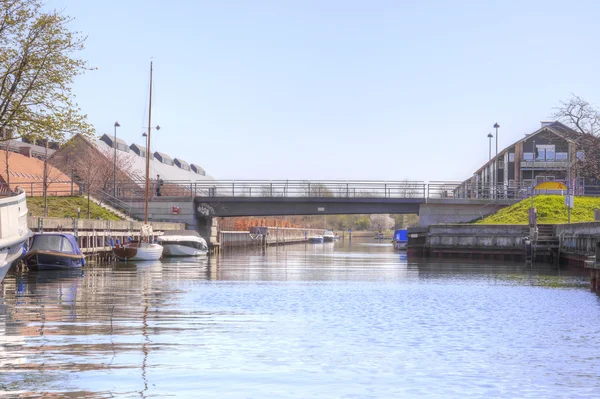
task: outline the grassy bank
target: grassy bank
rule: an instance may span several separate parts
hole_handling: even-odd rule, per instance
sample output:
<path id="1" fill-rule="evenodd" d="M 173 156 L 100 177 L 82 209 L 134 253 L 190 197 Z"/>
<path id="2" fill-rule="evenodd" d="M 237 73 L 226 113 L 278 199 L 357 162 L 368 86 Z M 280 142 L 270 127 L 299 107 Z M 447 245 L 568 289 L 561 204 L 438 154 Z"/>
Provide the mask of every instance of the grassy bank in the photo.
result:
<path id="1" fill-rule="evenodd" d="M 62 218 L 77 217 L 77 209 L 81 208 L 81 218 L 87 218 L 87 198 L 83 197 L 53 197 L 48 197 L 48 216 Z M 90 201 L 90 218 L 95 219 L 99 218 L 105 220 L 120 220 L 119 217 Z M 43 197 L 27 197 L 27 205 L 30 213 L 34 216 L 44 216 L 44 201 Z"/>
<path id="2" fill-rule="evenodd" d="M 539 195 L 534 198 L 534 207 L 537 208 L 538 223 L 547 223 L 551 224 L 564 223 L 568 221 L 567 209 L 564 204 L 564 197 L 559 195 Z M 501 210 L 477 222 L 483 224 L 528 224 L 528 210 L 531 204 L 531 199 L 525 199 L 516 204 Z M 571 211 L 571 223 L 586 222 L 590 222 L 594 220 L 594 209 L 600 209 L 600 198 L 594 197 L 575 197 L 574 207 Z"/>

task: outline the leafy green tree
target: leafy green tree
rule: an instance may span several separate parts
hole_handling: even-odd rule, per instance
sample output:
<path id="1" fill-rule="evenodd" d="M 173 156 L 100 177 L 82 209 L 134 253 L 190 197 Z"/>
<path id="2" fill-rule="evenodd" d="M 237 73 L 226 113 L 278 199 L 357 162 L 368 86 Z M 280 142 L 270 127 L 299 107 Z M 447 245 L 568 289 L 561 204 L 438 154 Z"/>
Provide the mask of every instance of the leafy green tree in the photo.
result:
<path id="1" fill-rule="evenodd" d="M 0 130 L 9 129 L 14 132 L 13 138 L 24 137 L 62 142 L 67 134 L 80 133 L 91 136 L 94 132 L 93 127 L 86 122 L 86 115 L 82 114 L 75 101 L 71 86 L 75 77 L 90 69 L 85 61 L 76 56 L 83 49 L 85 38 L 76 32 L 71 32 L 67 26 L 71 19 L 57 11 L 45 11 L 41 0 L 0 0 Z"/>

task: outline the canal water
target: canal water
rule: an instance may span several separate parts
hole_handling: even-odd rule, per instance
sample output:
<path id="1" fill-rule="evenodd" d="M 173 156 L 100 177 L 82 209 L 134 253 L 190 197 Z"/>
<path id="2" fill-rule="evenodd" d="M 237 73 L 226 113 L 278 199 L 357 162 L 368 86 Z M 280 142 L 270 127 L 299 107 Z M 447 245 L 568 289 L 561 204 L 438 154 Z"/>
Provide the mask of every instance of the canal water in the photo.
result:
<path id="1" fill-rule="evenodd" d="M 230 252 L 208 259 L 89 266 L 78 272 L 10 272 L 0 287 L 0 391 L 7 397 L 168 398 L 595 398 L 600 396 L 600 298 L 589 290 L 588 277 L 580 270 L 568 271 L 550 267 L 529 269 L 520 264 L 450 262 L 408 262 L 405 254 L 394 251 L 389 243 L 347 241 L 335 243 L 300 245 L 251 251 Z"/>

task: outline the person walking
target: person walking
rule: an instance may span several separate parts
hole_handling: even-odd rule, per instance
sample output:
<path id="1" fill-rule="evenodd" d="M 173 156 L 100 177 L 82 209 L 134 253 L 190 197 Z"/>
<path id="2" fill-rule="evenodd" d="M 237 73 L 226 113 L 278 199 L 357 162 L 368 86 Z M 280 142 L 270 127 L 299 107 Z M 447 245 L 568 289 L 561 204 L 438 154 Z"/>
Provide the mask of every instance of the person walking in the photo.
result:
<path id="1" fill-rule="evenodd" d="M 162 178 L 161 180 L 160 175 L 157 174 L 156 191 L 156 196 L 161 196 L 161 187 L 163 183 Z"/>

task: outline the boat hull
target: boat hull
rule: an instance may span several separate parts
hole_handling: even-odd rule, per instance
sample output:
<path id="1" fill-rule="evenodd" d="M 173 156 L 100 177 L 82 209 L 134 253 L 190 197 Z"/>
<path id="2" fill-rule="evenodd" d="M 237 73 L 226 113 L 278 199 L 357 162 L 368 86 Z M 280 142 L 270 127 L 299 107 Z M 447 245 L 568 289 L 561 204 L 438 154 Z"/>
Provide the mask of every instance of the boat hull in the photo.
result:
<path id="1" fill-rule="evenodd" d="M 331 237 L 329 236 L 324 236 L 323 239 L 324 242 L 332 242 L 336 239 L 332 236 Z"/>
<path id="2" fill-rule="evenodd" d="M 181 256 L 206 256 L 209 250 L 204 249 L 200 249 L 184 245 L 177 244 L 163 243 L 164 250 L 163 252 L 163 256 L 168 256 L 172 257 Z"/>
<path id="3" fill-rule="evenodd" d="M 24 255 L 23 261 L 28 268 L 42 270 L 52 270 L 81 268 L 84 264 L 84 255 L 68 254 L 50 251 L 32 251 Z"/>
<path id="4" fill-rule="evenodd" d="M 123 261 L 142 261 L 159 260 L 163 254 L 163 246 L 156 244 L 132 244 L 112 249 L 113 253 L 118 260 Z"/>
<path id="5" fill-rule="evenodd" d="M 13 264 L 15 264 L 20 258 L 23 252 L 22 243 L 17 243 L 9 247 L 4 248 L 0 253 L 0 282 L 1 282 Z"/>
<path id="6" fill-rule="evenodd" d="M 17 195 L 12 195 L 0 198 L 0 209 L 2 213 L 0 220 L 0 256 L 0 283 L 10 268 L 21 256 L 23 252 L 23 244 L 32 234 L 27 225 L 27 213 L 26 194 L 22 191 Z"/>
<path id="7" fill-rule="evenodd" d="M 310 237 L 308 240 L 309 243 L 322 243 L 324 242 L 324 238 L 322 237 Z"/>

